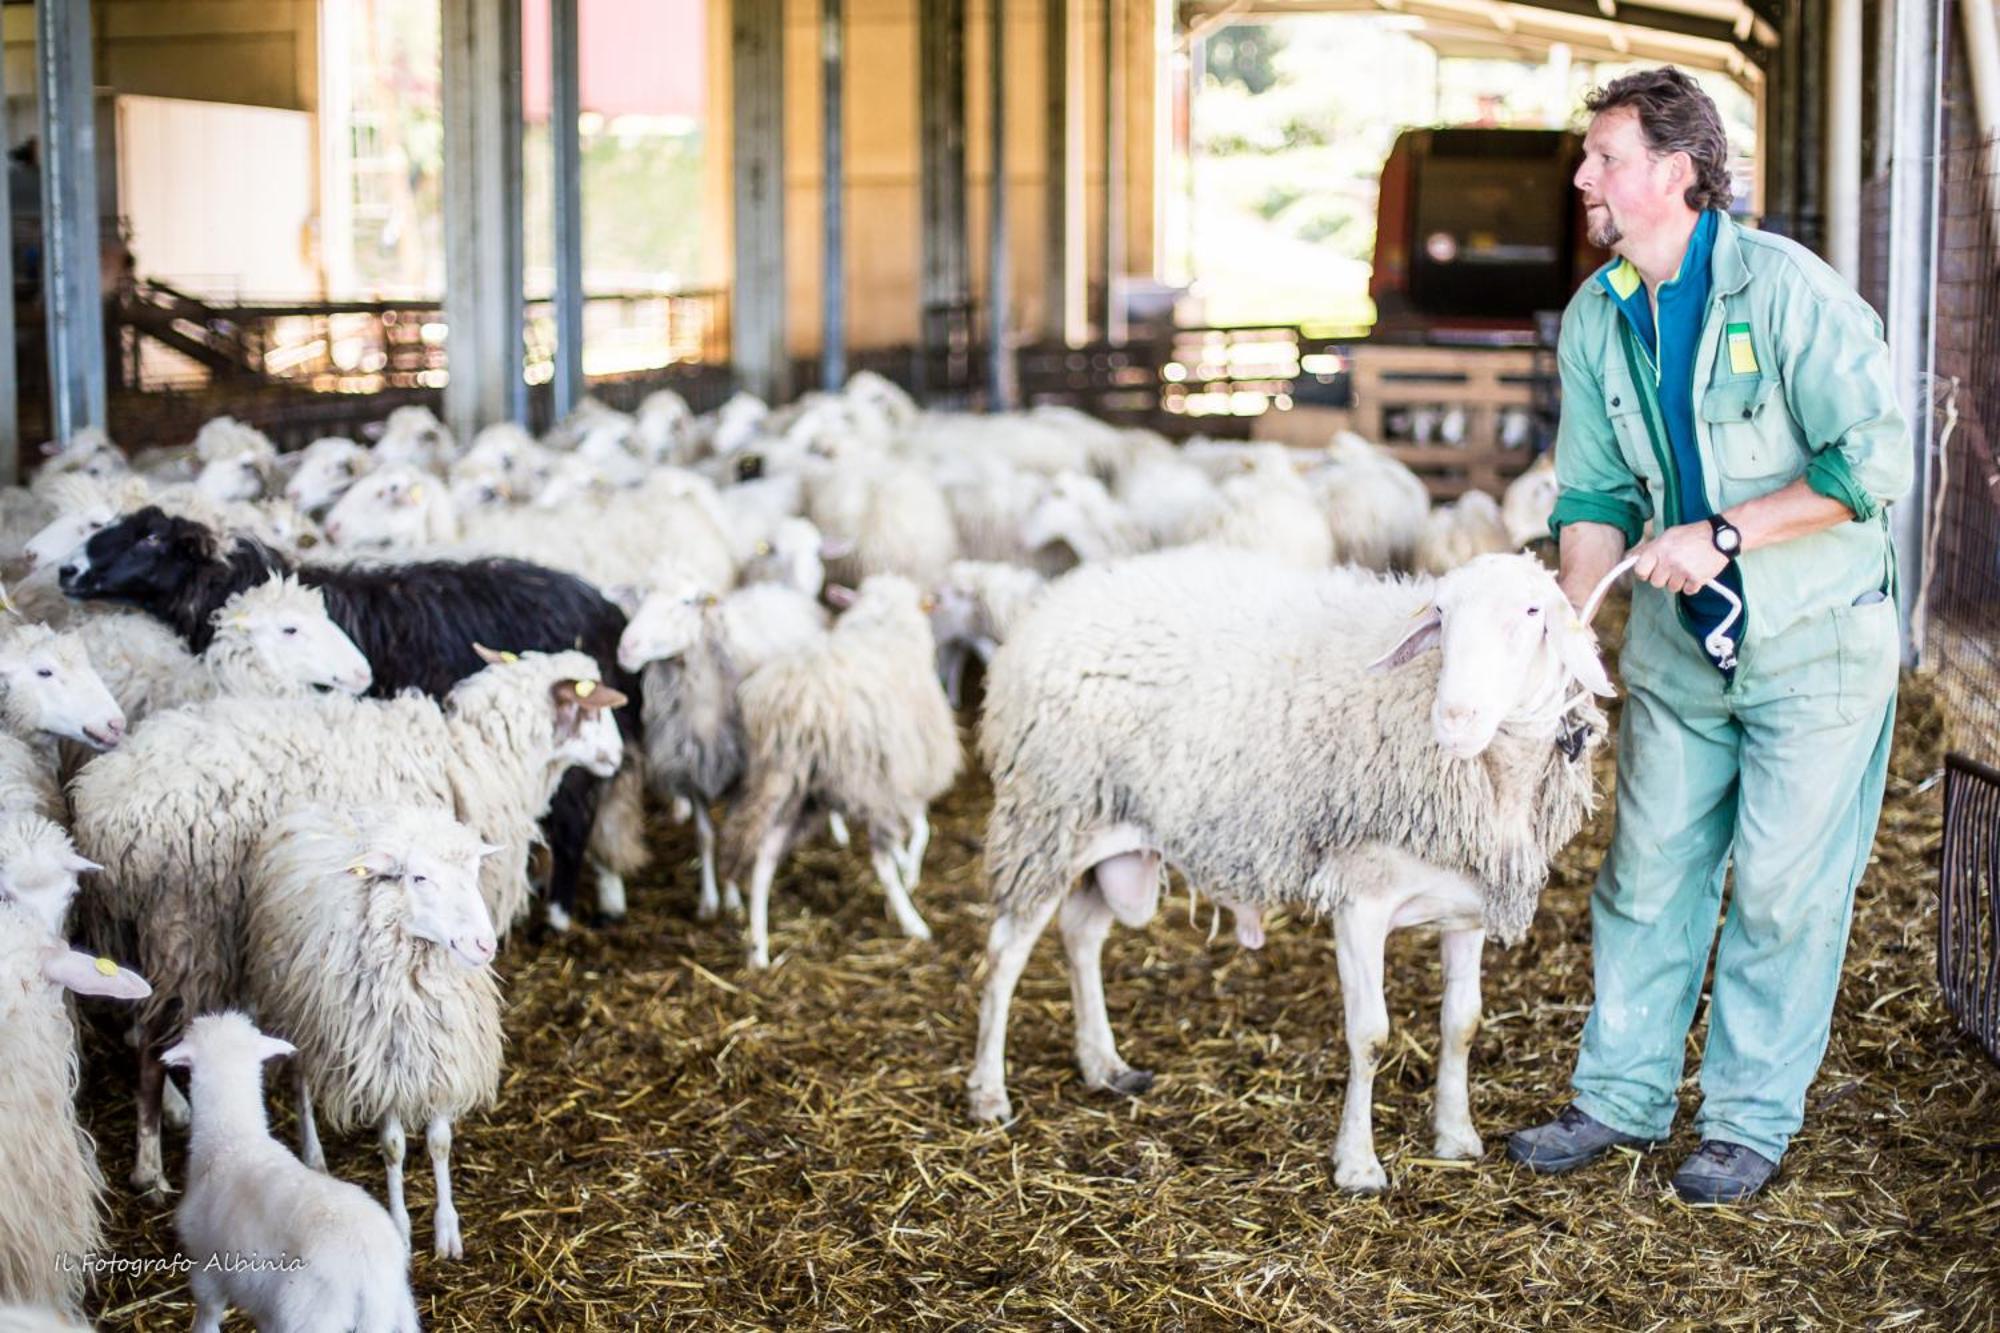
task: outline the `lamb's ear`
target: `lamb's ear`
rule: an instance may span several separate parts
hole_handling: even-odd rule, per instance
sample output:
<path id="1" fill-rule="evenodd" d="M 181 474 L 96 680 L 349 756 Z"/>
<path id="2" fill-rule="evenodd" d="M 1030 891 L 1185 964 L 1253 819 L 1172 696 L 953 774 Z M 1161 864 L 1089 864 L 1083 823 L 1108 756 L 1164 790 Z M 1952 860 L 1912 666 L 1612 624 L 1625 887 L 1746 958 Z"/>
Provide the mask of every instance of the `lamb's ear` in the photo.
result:
<path id="1" fill-rule="evenodd" d="M 482 860 L 505 850 L 502 845 L 480 842 L 477 847 L 475 860 Z"/>
<path id="2" fill-rule="evenodd" d="M 603 590 L 605 597 L 619 608 L 628 619 L 636 614 L 644 599 L 644 590 L 637 585 L 629 583 L 607 585 Z"/>
<path id="3" fill-rule="evenodd" d="M 261 1061 L 285 1057 L 296 1054 L 296 1047 L 288 1041 L 259 1032 L 257 1049 Z"/>
<path id="4" fill-rule="evenodd" d="M 108 958 L 99 957 L 63 946 L 53 946 L 43 964 L 43 973 L 46 979 L 80 995 L 127 1000 L 142 1000 L 151 994 L 152 988 L 143 977 Z"/>
<path id="5" fill-rule="evenodd" d="M 160 1057 L 162 1063 L 168 1067 L 189 1068 L 193 1062 L 193 1053 L 185 1038 L 163 1052 Z"/>
<path id="6" fill-rule="evenodd" d="M 65 860 L 65 865 L 72 873 L 79 874 L 102 871 L 102 866 L 76 853 L 71 852 Z"/>
<path id="7" fill-rule="evenodd" d="M 1581 619 L 1569 606 L 1566 599 L 1559 599 L 1561 604 L 1544 612 L 1549 621 L 1545 631 L 1552 637 L 1557 655 L 1567 674 L 1595 695 L 1606 698 L 1615 697 L 1616 691 L 1600 658 L 1595 637 Z"/>
<path id="8" fill-rule="evenodd" d="M 824 599 L 836 609 L 845 610 L 853 605 L 857 597 L 855 590 L 843 584 L 829 583 L 824 588 Z"/>
<path id="9" fill-rule="evenodd" d="M 1441 617 L 1434 602 L 1421 607 L 1413 619 L 1413 624 L 1397 644 L 1366 667 L 1371 672 L 1384 672 L 1401 666 L 1418 656 L 1437 647 L 1441 636 Z"/>

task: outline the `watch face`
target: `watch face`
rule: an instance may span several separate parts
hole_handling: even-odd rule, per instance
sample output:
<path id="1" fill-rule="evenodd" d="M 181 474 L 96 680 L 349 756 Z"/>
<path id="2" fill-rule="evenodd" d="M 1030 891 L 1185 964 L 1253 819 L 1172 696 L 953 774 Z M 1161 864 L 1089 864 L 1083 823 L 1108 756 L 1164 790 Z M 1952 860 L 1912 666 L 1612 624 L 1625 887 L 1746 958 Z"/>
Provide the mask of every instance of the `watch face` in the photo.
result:
<path id="1" fill-rule="evenodd" d="M 1740 533 L 1732 527 L 1725 526 L 1717 529 L 1715 533 L 1715 543 L 1719 550 L 1726 554 L 1735 554 L 1740 544 Z"/>

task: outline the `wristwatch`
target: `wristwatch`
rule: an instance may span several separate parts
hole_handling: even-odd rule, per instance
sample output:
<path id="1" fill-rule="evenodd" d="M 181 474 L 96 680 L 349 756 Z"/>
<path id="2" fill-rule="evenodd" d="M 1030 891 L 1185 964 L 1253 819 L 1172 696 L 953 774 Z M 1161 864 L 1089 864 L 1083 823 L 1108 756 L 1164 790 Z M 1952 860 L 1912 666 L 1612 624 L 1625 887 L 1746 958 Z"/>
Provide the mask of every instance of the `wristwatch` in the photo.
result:
<path id="1" fill-rule="evenodd" d="M 1708 521 L 1712 529 L 1712 541 L 1718 551 L 1731 559 L 1737 556 L 1741 548 L 1741 534 L 1739 530 L 1720 515 L 1710 515 Z"/>

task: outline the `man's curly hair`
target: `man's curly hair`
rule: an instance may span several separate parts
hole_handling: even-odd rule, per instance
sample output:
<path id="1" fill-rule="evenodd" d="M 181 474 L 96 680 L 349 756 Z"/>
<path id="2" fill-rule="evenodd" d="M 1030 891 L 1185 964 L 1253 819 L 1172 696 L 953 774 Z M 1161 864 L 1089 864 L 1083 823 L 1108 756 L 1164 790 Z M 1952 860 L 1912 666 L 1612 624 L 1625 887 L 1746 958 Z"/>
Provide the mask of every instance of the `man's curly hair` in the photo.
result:
<path id="1" fill-rule="evenodd" d="M 1696 178 L 1683 195 L 1687 204 L 1697 211 L 1709 208 L 1727 211 L 1734 195 L 1728 169 L 1729 148 L 1717 106 L 1692 77 L 1671 65 L 1631 73 L 1585 95 L 1584 109 L 1593 115 L 1628 107 L 1635 112 L 1649 151 L 1661 157 L 1678 151 L 1688 153 Z"/>

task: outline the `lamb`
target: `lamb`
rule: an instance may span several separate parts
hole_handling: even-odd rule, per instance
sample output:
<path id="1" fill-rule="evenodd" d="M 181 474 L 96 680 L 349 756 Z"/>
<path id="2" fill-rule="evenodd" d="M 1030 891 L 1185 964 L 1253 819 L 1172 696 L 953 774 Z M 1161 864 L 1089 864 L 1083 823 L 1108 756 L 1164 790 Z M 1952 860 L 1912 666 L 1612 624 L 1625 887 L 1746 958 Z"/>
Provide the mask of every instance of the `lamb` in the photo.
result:
<path id="1" fill-rule="evenodd" d="M 1516 548 L 1503 521 L 1499 505 L 1484 491 L 1470 490 L 1455 501 L 1432 510 L 1426 518 L 1414 552 L 1414 564 L 1421 573 L 1442 574 L 1482 554 L 1507 552 Z"/>
<path id="2" fill-rule="evenodd" d="M 1268 553 L 1304 569 L 1322 568 L 1331 563 L 1334 548 L 1331 530 L 1308 485 L 1296 474 L 1285 445 L 1266 444 L 1253 447 L 1241 455 L 1241 472 L 1218 485 L 1218 506 L 1188 534 L 1191 539 Z"/>
<path id="3" fill-rule="evenodd" d="M 1102 561 L 1150 549 L 1151 541 L 1145 527 L 1094 478 L 1078 473 L 1065 473 L 1053 478 L 1045 494 L 1022 522 L 1020 540 L 1034 568 L 1051 576 L 1082 563 Z"/>
<path id="4" fill-rule="evenodd" d="M 520 651 L 555 651 L 579 646 L 597 661 L 600 679 L 636 700 L 638 683 L 617 667 L 616 653 L 625 618 L 596 588 L 571 575 L 519 561 L 486 559 L 385 565 L 302 565 L 295 569 L 301 583 L 321 589 L 331 619 L 364 651 L 374 675 L 373 695 L 384 698 L 413 687 L 437 699 L 483 665 L 475 643 Z M 229 596 L 295 567 L 289 560 L 253 538 L 226 538 L 207 526 L 149 506 L 97 533 L 62 567 L 62 587 L 71 596 L 128 604 L 170 625 L 194 652 L 204 650 L 213 632 L 212 616 Z M 612 808 L 593 830 L 600 786 L 581 773 L 567 776 L 551 809 L 546 836 L 551 855 L 547 901 L 565 917 L 572 908 L 586 851 L 598 862 L 599 908 L 610 918 L 623 915 L 622 877 L 643 866 L 643 844 L 611 834 L 630 828 L 636 820 L 616 806 L 621 787 L 611 788 Z M 636 702 L 618 720 L 626 739 L 636 740 L 639 724 Z"/>
<path id="5" fill-rule="evenodd" d="M 308 801 L 397 801 L 442 805 L 506 851 L 485 866 L 482 886 L 494 919 L 504 929 L 524 913 L 531 896 L 524 871 L 536 824 L 565 768 L 575 763 L 604 778 L 617 770 L 622 745 L 611 714 L 626 698 L 600 682 L 592 659 L 578 652 L 503 657 L 455 686 L 442 704 L 414 692 L 381 702 L 333 696 L 292 699 L 219 699 L 155 715 L 125 746 L 86 765 L 71 784 L 78 846 L 106 868 L 91 895 L 100 921 L 134 933 L 141 967 L 150 969 L 158 991 L 141 1013 L 139 1149 L 132 1182 L 140 1189 L 157 1188 L 160 1179 L 158 1039 L 177 1010 L 190 1014 L 235 1001 L 240 981 L 240 933 L 248 867 L 259 836 L 284 810 Z"/>
<path id="6" fill-rule="evenodd" d="M 935 581 L 957 555 L 957 529 L 943 492 L 924 470 L 907 464 L 866 462 L 828 467 L 809 480 L 807 515 L 829 540 L 849 548 L 848 554 L 828 561 L 828 577 L 852 585 L 874 574 L 899 574 L 921 585 Z"/>
<path id="7" fill-rule="evenodd" d="M 253 500 L 267 493 L 278 472 L 278 454 L 274 444 L 260 431 L 227 415 L 206 421 L 194 439 L 194 452 L 201 465 L 193 486 L 201 494 L 220 504 Z"/>
<path id="8" fill-rule="evenodd" d="M 640 403 L 635 416 L 634 437 L 641 456 L 655 464 L 685 466 L 695 461 L 695 445 L 694 418 L 684 397 L 672 389 L 664 388 L 649 393 Z"/>
<path id="9" fill-rule="evenodd" d="M 494 1102 L 501 1069 L 500 989 L 490 965 L 497 949 L 494 927 L 479 889 L 479 861 L 502 849 L 487 843 L 441 808 L 307 806 L 290 812 L 267 830 L 251 862 L 245 931 L 245 990 L 261 1024 L 295 1044 L 302 1157 L 314 1170 L 326 1169 L 313 1117 L 317 1107 L 335 1133 L 378 1124 L 387 1173 L 389 1209 L 406 1246 L 411 1232 L 402 1179 L 405 1123 L 423 1125 L 436 1179 L 435 1252 L 439 1258 L 463 1258 L 463 1242 L 451 1189 L 449 1158 L 454 1122 Z"/>
<path id="10" fill-rule="evenodd" d="M 1076 1004 L 1077 1058 L 1087 1085 L 1136 1095 L 1152 1078 L 1120 1059 L 1105 1010 L 1099 957 L 1112 921 L 1139 927 L 1156 911 L 1163 865 L 1235 908 L 1289 906 L 1332 916 L 1352 1063 L 1334 1176 L 1346 1190 L 1379 1190 L 1387 1182 L 1372 1145 L 1372 1076 L 1388 1030 L 1382 991 L 1383 942 L 1392 927 L 1438 924 L 1447 980 L 1435 1126 L 1438 1157 L 1473 1157 L 1483 1149 L 1469 1117 L 1465 1057 L 1478 1022 L 1478 961 L 1486 932 L 1511 944 L 1526 932 L 1552 857 L 1579 828 L 1595 800 L 1586 751 L 1604 727 L 1589 697 L 1613 693 L 1593 643 L 1549 572 L 1526 556 L 1483 556 L 1439 580 L 1383 581 L 1353 567 L 1306 573 L 1253 554 L 1190 547 L 1074 574 L 1053 588 L 993 660 L 979 744 L 996 786 L 985 855 L 998 915 L 989 936 L 976 1058 L 968 1081 L 969 1110 L 980 1121 L 1009 1118 L 1003 1047 L 1010 996 L 1038 936 L 1058 916 Z"/>
<path id="11" fill-rule="evenodd" d="M 294 1052 L 290 1043 L 263 1034 L 239 1011 L 197 1017 L 163 1059 L 190 1072 L 193 1108 L 188 1190 L 174 1214 L 181 1251 L 193 1262 L 188 1276 L 196 1304 L 196 1333 L 218 1333 L 231 1305 L 245 1311 L 258 1328 L 293 1333 L 344 1333 L 348 1330 L 417 1333 L 420 1324 L 408 1277 L 409 1250 L 385 1210 L 357 1186 L 311 1170 L 270 1136 L 263 1097 L 262 1063 Z M 281 1259 L 268 1265 L 216 1261 L 252 1254 Z"/>
<path id="12" fill-rule="evenodd" d="M 809 597 L 817 597 L 825 583 L 825 560 L 827 544 L 818 529 L 808 519 L 793 517 L 778 521 L 768 539 L 758 543 L 742 567 L 740 576 L 743 584 L 772 583 L 790 588 Z"/>
<path id="13" fill-rule="evenodd" d="M 456 453 L 455 443 L 449 431 L 430 408 L 420 405 L 405 405 L 392 411 L 384 422 L 382 432 L 373 449 L 376 461 L 383 464 L 396 463 L 413 464 L 438 475 L 446 474 Z"/>
<path id="14" fill-rule="evenodd" d="M 61 823 L 69 813 L 61 792 L 59 742 L 72 740 L 94 751 L 110 749 L 124 738 L 127 722 L 122 710 L 92 666 L 79 635 L 23 622 L 0 633 L 0 684 L 6 691 L 0 701 L 0 811 L 30 811 Z"/>
<path id="15" fill-rule="evenodd" d="M 868 579 L 829 633 L 803 648 L 775 657 L 745 679 L 739 691 L 749 749 L 744 790 L 724 829 L 726 874 L 736 883 L 749 873 L 750 968 L 768 967 L 768 905 L 771 882 L 780 860 L 801 830 L 808 808 L 824 809 L 867 828 L 874 870 L 883 886 L 891 914 L 906 935 L 927 940 L 931 932 L 911 901 L 928 838 L 927 806 L 951 786 L 961 762 L 956 727 L 934 671 L 931 635 L 916 587 L 898 575 L 878 575 Z"/>
<path id="16" fill-rule="evenodd" d="M 719 911 L 712 805 L 734 793 L 743 777 L 747 744 L 737 692 L 744 677 L 778 655 L 801 648 L 822 636 L 828 617 L 811 596 L 780 584 L 755 584 L 718 598 L 697 578 L 669 567 L 656 575 L 653 588 L 635 608 L 620 645 L 620 662 L 627 670 L 642 673 L 645 771 L 648 783 L 659 795 L 691 804 L 701 861 L 697 918 L 713 920 Z M 732 884 L 730 909 L 741 909 Z"/>
<path id="17" fill-rule="evenodd" d="M 1327 448 L 1325 460 L 1307 479 L 1319 500 L 1335 542 L 1334 560 L 1383 571 L 1408 565 L 1430 504 L 1428 490 L 1409 468 L 1383 450 L 1348 431 L 1338 433 Z"/>
<path id="18" fill-rule="evenodd" d="M 930 612 L 933 635 L 937 645 L 938 669 L 950 706 L 955 710 L 962 706 L 963 676 L 970 659 L 976 655 L 984 667 L 1042 593 L 1047 581 L 1035 571 L 1000 562 L 956 561 L 949 568 L 945 578 L 933 591 L 934 604 Z"/>
<path id="19" fill-rule="evenodd" d="M 99 1200 L 104 1186 L 92 1142 L 78 1120 L 75 1103 L 79 1072 L 76 1032 L 63 992 L 127 1000 L 143 999 L 149 991 L 144 978 L 116 964 L 69 948 L 53 924 L 62 920 L 76 888 L 78 862 L 59 828 L 16 815 L 0 838 L 0 876 L 8 890 L 0 899 L 0 1080 L 0 1301 L 29 1302 L 76 1314 L 84 1291 L 82 1268 L 61 1259 L 96 1252 L 102 1245 Z"/>

